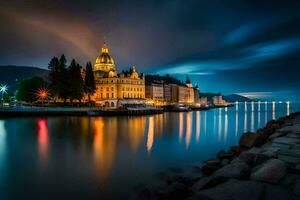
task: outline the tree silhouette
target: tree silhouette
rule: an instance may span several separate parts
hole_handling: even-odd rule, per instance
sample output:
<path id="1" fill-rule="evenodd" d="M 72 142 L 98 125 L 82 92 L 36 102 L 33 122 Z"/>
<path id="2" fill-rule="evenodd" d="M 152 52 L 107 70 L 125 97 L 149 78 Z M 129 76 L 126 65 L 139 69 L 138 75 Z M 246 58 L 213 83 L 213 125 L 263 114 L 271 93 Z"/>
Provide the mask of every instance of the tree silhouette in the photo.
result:
<path id="1" fill-rule="evenodd" d="M 89 103 L 91 100 L 90 96 L 94 94 L 96 90 L 96 87 L 94 75 L 91 62 L 89 62 L 86 64 L 86 68 L 85 81 L 84 79 L 85 85 L 85 91 L 88 96 Z"/>
<path id="2" fill-rule="evenodd" d="M 68 86 L 69 90 L 69 96 L 71 103 L 75 99 L 81 102 L 82 97 L 83 99 L 84 92 L 84 88 L 83 79 L 81 73 L 81 66 L 73 59 L 71 62 L 71 63 L 68 70 L 69 80 L 68 78 L 69 84 Z"/>

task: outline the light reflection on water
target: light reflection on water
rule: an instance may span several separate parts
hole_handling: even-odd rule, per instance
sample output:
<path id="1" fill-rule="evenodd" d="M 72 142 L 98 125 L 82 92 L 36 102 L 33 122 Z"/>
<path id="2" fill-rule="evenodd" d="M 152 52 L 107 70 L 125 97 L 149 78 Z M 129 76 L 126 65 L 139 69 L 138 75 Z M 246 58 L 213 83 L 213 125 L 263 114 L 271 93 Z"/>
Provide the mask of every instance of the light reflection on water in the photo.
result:
<path id="1" fill-rule="evenodd" d="M 0 120 L 0 190 L 6 197 L 9 193 L 14 199 L 20 199 L 25 192 L 28 198 L 36 197 L 38 190 L 42 194 L 52 195 L 59 194 L 61 198 L 82 197 L 86 199 L 94 197 L 119 197 L 126 198 L 128 194 L 136 184 L 152 180 L 154 174 L 172 167 L 188 167 L 198 161 L 209 159 L 222 149 L 227 149 L 231 146 L 237 144 L 241 133 L 248 131 L 254 131 L 265 124 L 268 120 L 289 114 L 298 109 L 298 105 L 287 103 L 278 104 L 258 102 L 250 104 L 249 110 L 247 103 L 239 103 L 234 107 L 226 109 L 220 108 L 207 111 L 199 111 L 183 113 L 166 113 L 159 115 L 131 117 L 60 117 L 38 118 L 24 118 Z M 25 186 L 20 183 L 27 182 Z"/>

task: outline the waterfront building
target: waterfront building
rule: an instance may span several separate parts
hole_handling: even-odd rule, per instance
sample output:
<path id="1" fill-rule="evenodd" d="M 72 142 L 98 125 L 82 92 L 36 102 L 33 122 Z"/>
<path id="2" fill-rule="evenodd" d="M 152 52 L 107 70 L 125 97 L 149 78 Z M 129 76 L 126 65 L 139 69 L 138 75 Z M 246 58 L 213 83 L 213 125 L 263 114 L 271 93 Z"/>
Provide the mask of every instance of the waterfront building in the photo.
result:
<path id="1" fill-rule="evenodd" d="M 148 85 L 144 88 L 146 88 L 145 91 L 146 98 L 152 100 L 156 102 L 163 102 L 164 100 L 164 88 L 163 84 L 152 83 L 151 85 Z"/>
<path id="2" fill-rule="evenodd" d="M 213 96 L 212 99 L 214 105 L 222 105 L 226 104 L 225 99 L 224 101 L 222 95 L 218 95 L 220 96 Z"/>
<path id="3" fill-rule="evenodd" d="M 164 91 L 164 101 L 168 103 L 170 103 L 172 100 L 172 86 L 168 84 L 164 84 L 163 86 L 164 90 L 163 93 Z"/>
<path id="4" fill-rule="evenodd" d="M 108 46 L 104 43 L 101 49 L 101 54 L 97 56 L 96 61 L 93 68 L 94 72 L 95 79 L 96 85 L 96 91 L 92 98 L 96 103 L 96 105 L 103 106 L 101 107 L 116 108 L 123 107 L 130 104 L 145 104 L 145 82 L 144 75 L 140 74 L 136 71 L 135 67 L 133 67 L 127 72 L 118 73 L 115 64 L 114 59 L 110 56 Z"/>
<path id="5" fill-rule="evenodd" d="M 205 107 L 208 106 L 208 101 L 206 96 L 202 96 L 201 98 L 200 96 L 200 105 L 201 107 Z"/>

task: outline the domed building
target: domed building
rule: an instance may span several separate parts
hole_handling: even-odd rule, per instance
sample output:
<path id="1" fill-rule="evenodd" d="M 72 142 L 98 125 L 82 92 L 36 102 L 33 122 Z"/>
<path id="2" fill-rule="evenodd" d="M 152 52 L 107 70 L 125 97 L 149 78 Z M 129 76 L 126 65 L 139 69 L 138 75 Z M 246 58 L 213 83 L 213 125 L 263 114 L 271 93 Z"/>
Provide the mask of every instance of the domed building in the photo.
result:
<path id="1" fill-rule="evenodd" d="M 118 74 L 114 61 L 111 55 L 109 55 L 109 50 L 106 44 L 104 43 L 101 49 L 101 53 L 97 57 L 94 66 L 94 72 L 96 84 L 96 91 L 93 98 L 97 105 L 104 107 L 111 108 L 115 108 L 124 107 L 128 105 L 137 104 L 145 104 L 145 80 L 143 75 L 138 73 L 134 67 L 127 71 Z"/>

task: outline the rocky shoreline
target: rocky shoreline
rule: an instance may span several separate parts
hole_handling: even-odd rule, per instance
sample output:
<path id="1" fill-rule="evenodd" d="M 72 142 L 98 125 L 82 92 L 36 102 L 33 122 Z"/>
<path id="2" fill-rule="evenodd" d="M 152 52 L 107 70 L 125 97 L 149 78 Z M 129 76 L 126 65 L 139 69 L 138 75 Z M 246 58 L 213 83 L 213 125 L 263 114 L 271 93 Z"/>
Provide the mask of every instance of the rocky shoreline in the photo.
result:
<path id="1" fill-rule="evenodd" d="M 158 188 L 143 188 L 137 192 L 135 199 L 175 200 L 179 199 L 196 200 L 274 200 L 293 200 L 300 199 L 300 112 L 268 122 L 264 128 L 258 129 L 255 133 L 249 132 L 242 134 L 238 146 L 233 146 L 227 151 L 220 151 L 214 159 L 206 161 L 202 166 L 195 166 L 200 172 L 196 175 L 190 176 L 186 176 L 179 174 L 165 177 L 163 186 Z"/>

